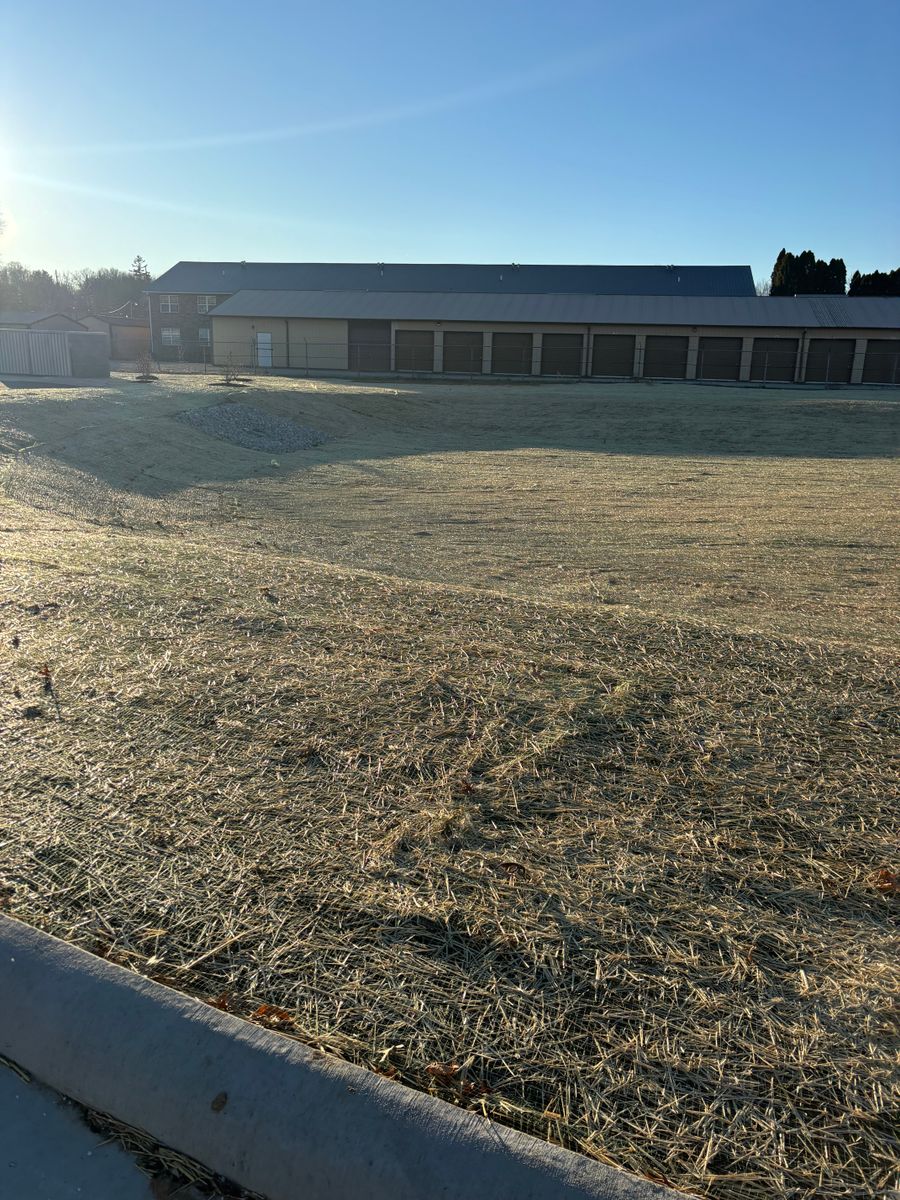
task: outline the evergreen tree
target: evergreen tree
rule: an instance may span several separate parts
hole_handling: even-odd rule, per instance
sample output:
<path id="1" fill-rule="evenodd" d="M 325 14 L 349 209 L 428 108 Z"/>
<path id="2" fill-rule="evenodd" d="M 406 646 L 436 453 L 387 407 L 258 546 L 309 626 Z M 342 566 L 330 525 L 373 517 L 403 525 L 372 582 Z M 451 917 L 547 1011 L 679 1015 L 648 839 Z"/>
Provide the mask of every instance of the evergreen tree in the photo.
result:
<path id="1" fill-rule="evenodd" d="M 150 274 L 146 262 L 140 254 L 135 256 L 131 266 L 131 275 L 138 281 L 142 283 L 150 280 Z"/>
<path id="2" fill-rule="evenodd" d="M 844 294 L 846 291 L 846 283 L 847 275 L 846 264 L 842 258 L 831 258 L 829 265 L 831 276 L 831 286 L 830 290 L 832 294 Z"/>
<path id="3" fill-rule="evenodd" d="M 849 294 L 853 296 L 900 296 L 900 267 L 890 272 L 875 271 L 865 274 L 855 271 L 851 279 Z"/>
<path id="4" fill-rule="evenodd" d="M 789 256 L 792 261 L 793 255 L 788 256 L 786 249 L 782 248 L 777 257 L 772 271 L 770 295 L 775 296 L 793 294 L 787 290 L 788 285 L 787 274 L 787 261 Z"/>
<path id="5" fill-rule="evenodd" d="M 771 295 L 790 296 L 808 294 L 844 294 L 846 287 L 846 266 L 842 259 L 833 258 L 828 262 L 817 258 L 811 250 L 806 250 L 797 255 L 782 249 L 776 260 L 772 275 Z"/>

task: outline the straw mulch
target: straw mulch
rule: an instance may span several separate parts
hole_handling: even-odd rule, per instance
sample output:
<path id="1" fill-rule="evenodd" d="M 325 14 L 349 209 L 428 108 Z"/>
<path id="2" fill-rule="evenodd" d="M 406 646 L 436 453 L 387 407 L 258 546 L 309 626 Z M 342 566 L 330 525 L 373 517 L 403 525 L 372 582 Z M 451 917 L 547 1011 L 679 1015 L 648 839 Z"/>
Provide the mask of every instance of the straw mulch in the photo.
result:
<path id="1" fill-rule="evenodd" d="M 896 665 L 885 656 L 539 604 L 354 574 L 271 554 L 230 551 L 205 540 L 96 531 L 7 505 L 0 590 L 2 777 L 0 901 L 10 913 L 122 964 L 415 1087 L 646 1176 L 715 1197 L 872 1197 L 896 1184 L 898 1079 L 896 1021 L 900 950 L 891 922 L 897 911 L 897 777 L 891 751 Z"/>

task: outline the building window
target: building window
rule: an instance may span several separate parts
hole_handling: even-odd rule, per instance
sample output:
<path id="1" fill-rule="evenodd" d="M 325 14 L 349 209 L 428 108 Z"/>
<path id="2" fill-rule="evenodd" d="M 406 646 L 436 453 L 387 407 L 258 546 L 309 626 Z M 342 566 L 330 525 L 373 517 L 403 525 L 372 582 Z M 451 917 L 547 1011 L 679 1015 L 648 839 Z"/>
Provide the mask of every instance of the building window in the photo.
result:
<path id="1" fill-rule="evenodd" d="M 175 313 L 179 312 L 179 297 L 176 295 L 161 295 L 159 302 L 159 311 L 162 313 Z"/>
<path id="2" fill-rule="evenodd" d="M 217 299 L 216 295 L 197 295 L 197 312 L 201 314 L 207 313 L 216 307 Z"/>
<path id="3" fill-rule="evenodd" d="M 211 332 L 209 327 L 201 327 L 198 331 L 199 342 L 204 345 L 209 345 L 211 338 Z"/>
<path id="4" fill-rule="evenodd" d="M 179 346 L 181 343 L 181 332 L 179 328 L 163 327 L 161 330 L 161 342 L 163 346 Z"/>

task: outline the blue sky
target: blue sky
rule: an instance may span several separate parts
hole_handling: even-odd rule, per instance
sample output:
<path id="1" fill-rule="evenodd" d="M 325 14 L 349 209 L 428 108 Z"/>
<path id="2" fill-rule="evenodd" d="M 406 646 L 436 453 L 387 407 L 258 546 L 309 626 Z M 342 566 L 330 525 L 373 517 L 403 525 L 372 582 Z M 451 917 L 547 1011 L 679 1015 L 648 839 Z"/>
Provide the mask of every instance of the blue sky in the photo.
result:
<path id="1" fill-rule="evenodd" d="M 746 263 L 767 276 L 779 247 L 844 257 L 850 271 L 900 266 L 900 3 L 896 0 L 643 0 L 641 4 L 598 0 L 458 0 L 450 5 L 418 0 L 339 0 L 329 5 L 273 0 L 257 6 L 225 0 L 153 0 L 149 3 L 0 0 L 5 47 L 0 106 L 0 209 L 6 220 L 0 256 L 50 268 L 128 264 L 140 252 L 157 274 L 179 259 Z"/>

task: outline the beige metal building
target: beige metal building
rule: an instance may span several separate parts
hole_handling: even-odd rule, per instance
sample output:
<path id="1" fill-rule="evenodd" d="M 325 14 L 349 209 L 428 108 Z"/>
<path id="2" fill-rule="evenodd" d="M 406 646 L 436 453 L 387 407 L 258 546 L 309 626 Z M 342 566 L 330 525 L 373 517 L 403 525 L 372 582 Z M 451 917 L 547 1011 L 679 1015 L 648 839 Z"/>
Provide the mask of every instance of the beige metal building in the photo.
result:
<path id="1" fill-rule="evenodd" d="M 429 374 L 681 379 L 900 385 L 900 298 L 828 296 L 794 297 L 417 292 L 244 289 L 211 310 L 213 362 L 303 372 L 404 372 Z"/>

